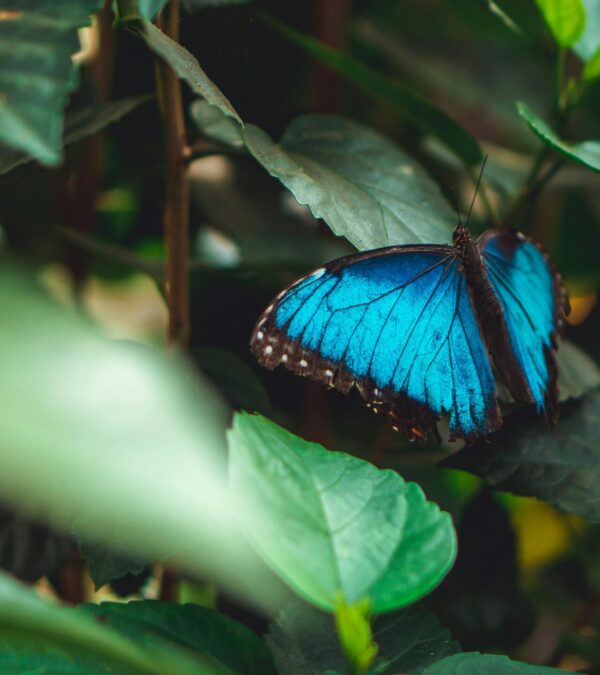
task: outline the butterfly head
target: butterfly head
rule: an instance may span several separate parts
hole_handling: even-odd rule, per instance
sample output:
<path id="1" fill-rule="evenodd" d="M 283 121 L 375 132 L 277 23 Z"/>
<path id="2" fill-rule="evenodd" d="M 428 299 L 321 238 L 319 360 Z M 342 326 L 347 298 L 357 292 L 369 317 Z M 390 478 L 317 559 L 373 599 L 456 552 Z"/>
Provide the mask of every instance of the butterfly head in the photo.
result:
<path id="1" fill-rule="evenodd" d="M 470 234 L 467 228 L 460 223 L 455 229 L 453 235 L 453 245 L 457 248 L 461 248 L 465 246 L 471 239 Z"/>

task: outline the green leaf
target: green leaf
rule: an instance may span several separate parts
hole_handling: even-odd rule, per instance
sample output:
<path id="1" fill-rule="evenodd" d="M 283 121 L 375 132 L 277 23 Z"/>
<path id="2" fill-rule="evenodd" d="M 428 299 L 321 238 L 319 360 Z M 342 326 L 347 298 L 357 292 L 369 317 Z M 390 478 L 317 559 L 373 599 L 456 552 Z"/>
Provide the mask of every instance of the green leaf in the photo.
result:
<path id="1" fill-rule="evenodd" d="M 466 447 L 443 461 L 441 466 L 467 471 L 479 476 L 494 489 L 508 491 L 518 495 L 532 496 L 555 505 L 564 511 L 582 516 L 592 522 L 600 522 L 600 419 L 597 413 L 600 402 L 600 388 L 577 400 L 561 405 L 561 418 L 554 429 L 549 429 L 542 417 L 533 418 L 534 412 L 527 408 L 506 417 L 504 428 L 489 437 L 485 442 Z"/>
<path id="2" fill-rule="evenodd" d="M 199 654 L 195 655 L 163 640 L 144 641 L 144 645 L 138 645 L 119 632 L 88 616 L 83 609 L 66 608 L 38 597 L 34 592 L 22 586 L 4 573 L 0 573 L 0 666 L 2 674 L 32 672 L 77 673 L 115 673 L 119 675 L 165 675 L 223 675 L 223 669 Z"/>
<path id="3" fill-rule="evenodd" d="M 305 441 L 259 415 L 237 414 L 230 434 L 230 480 L 246 530 L 266 563 L 299 594 L 315 605 L 328 610 L 334 609 L 340 593 L 346 602 L 354 603 L 368 596 L 373 612 L 390 611 L 412 603 L 432 590 L 450 569 L 456 554 L 456 539 L 450 516 L 424 497 L 422 490 L 415 483 L 406 483 L 396 472 L 378 469 L 364 461 L 343 453 L 329 451 L 317 444 Z"/>
<path id="4" fill-rule="evenodd" d="M 582 0 L 535 0 L 552 34 L 558 45 L 564 48 L 570 47 L 579 40 L 583 33 L 586 22 L 586 12 Z"/>
<path id="5" fill-rule="evenodd" d="M 216 107 L 225 115 L 233 119 L 241 125 L 243 123 L 237 112 L 223 93 L 209 78 L 200 65 L 197 59 L 185 48 L 170 38 L 152 23 L 145 21 L 134 21 L 127 23 L 128 28 L 141 37 L 152 51 L 169 64 L 176 74 L 188 84 L 193 92 L 202 97 L 211 105 Z"/>
<path id="6" fill-rule="evenodd" d="M 266 641 L 274 657 L 279 675 L 321 675 L 327 671 L 337 671 L 346 675 L 347 665 L 336 634 L 333 617 L 299 601 L 295 601 L 287 604 L 274 623 L 270 625 Z M 374 665 L 370 672 L 374 675 L 393 675 L 399 673 L 416 675 L 429 665 L 449 655 L 459 652 L 460 648 L 445 628 L 441 627 L 434 614 L 422 605 L 415 605 L 396 612 L 375 617 L 372 624 L 373 637 L 379 649 Z"/>
<path id="7" fill-rule="evenodd" d="M 590 81 L 600 77 L 600 46 L 596 51 L 586 63 L 583 70 L 582 75 L 582 79 L 585 81 Z"/>
<path id="8" fill-rule="evenodd" d="M 554 131 L 550 128 L 546 122 L 542 119 L 530 108 L 526 104 L 519 102 L 517 106 L 519 114 L 526 122 L 532 131 L 548 146 L 560 154 L 591 169 L 596 172 L 600 172 L 600 141 L 587 141 L 575 143 L 566 142 L 560 139 Z"/>
<path id="9" fill-rule="evenodd" d="M 27 283 L 5 268 L 0 269 L 0 314 L 12 317 L 0 333 L 0 357 L 4 363 L 0 380 L 0 405 L 4 420 L 0 428 L 0 445 L 3 449 L 0 489 L 4 500 L 58 526 L 86 534 L 86 538 L 143 559 L 163 558 L 178 553 L 179 564 L 199 574 L 209 574 L 251 595 L 258 604 L 273 602 L 267 577 L 251 580 L 259 562 L 243 544 L 228 496 L 222 469 L 227 412 L 207 383 L 191 375 L 191 368 L 178 359 L 132 343 L 111 341 L 97 334 L 87 323 L 49 301 Z"/>
<path id="10" fill-rule="evenodd" d="M 190 113 L 194 122 L 203 135 L 209 138 L 231 147 L 241 149 L 245 147 L 242 130 L 239 125 L 231 118 L 226 116 L 218 109 L 210 105 L 205 100 L 195 100 L 190 107 Z"/>
<path id="11" fill-rule="evenodd" d="M 307 115 L 294 119 L 277 145 L 264 132 L 251 124 L 244 129 L 244 138 L 248 149 L 272 176 L 276 177 L 292 192 L 299 203 L 308 205 L 315 217 L 323 218 L 336 235 L 345 237 L 361 251 L 396 244 L 419 243 L 442 243 L 450 240 L 456 217 L 437 186 L 418 163 L 388 139 L 369 128 L 355 122 L 334 116 Z"/>
<path id="12" fill-rule="evenodd" d="M 157 14 L 163 9 L 163 7 L 167 4 L 168 0 L 138 0 L 138 9 L 140 16 L 146 19 L 150 20 L 154 19 Z"/>
<path id="13" fill-rule="evenodd" d="M 484 673 L 488 675 L 555 675 L 565 671 L 549 667 L 533 665 L 511 660 L 508 656 L 483 654 L 475 652 L 457 654 L 446 658 L 430 666 L 423 671 L 423 675 L 473 675 L 477 673 Z"/>
<path id="14" fill-rule="evenodd" d="M 90 23 L 90 16 L 102 7 L 102 0 L 83 0 L 74 3 L 70 0 L 22 0 L 17 3 L 1 3 L 0 16 L 0 140 L 7 145 L 34 157 L 46 165 L 58 165 L 61 160 L 61 141 L 63 109 L 69 94 L 77 87 L 77 72 L 70 56 L 78 50 L 77 29 Z"/>
<path id="15" fill-rule="evenodd" d="M 148 101 L 153 97 L 146 95 L 142 95 L 109 102 L 98 106 L 88 106 L 66 114 L 62 142 L 63 147 L 76 143 L 100 131 L 136 109 L 142 103 Z M 25 153 L 0 145 L 0 175 L 8 172 L 15 168 L 34 159 Z"/>
<path id="16" fill-rule="evenodd" d="M 88 542 L 84 539 L 79 542 L 80 550 L 97 590 L 114 579 L 118 579 L 128 574 L 138 575 L 155 560 L 141 560 L 137 557 L 133 557 L 116 550 L 110 546 Z"/>
<path id="17" fill-rule="evenodd" d="M 476 164 L 481 161 L 483 154 L 476 139 L 445 112 L 423 99 L 397 81 L 368 67 L 351 57 L 328 46 L 316 39 L 297 31 L 267 15 L 262 15 L 262 19 L 278 32 L 326 65 L 370 96 L 390 105 L 399 110 L 413 122 L 427 132 L 435 136 L 468 165 Z"/>
<path id="18" fill-rule="evenodd" d="M 583 34 L 577 43 L 573 47 L 574 51 L 585 61 L 590 60 L 599 48 L 600 50 L 600 0 L 583 0 L 583 4 L 586 12 L 586 22 Z"/>
<path id="19" fill-rule="evenodd" d="M 370 604 L 367 598 L 350 605 L 341 598 L 336 605 L 335 614 L 335 623 L 341 647 L 352 670 L 359 675 L 366 674 L 379 649 L 373 640 L 370 621 Z"/>
<path id="20" fill-rule="evenodd" d="M 115 630 L 142 645 L 159 648 L 167 641 L 184 647 L 210 658 L 218 667 L 218 672 L 245 675 L 266 675 L 272 671 L 271 657 L 263 641 L 245 626 L 214 610 L 191 604 L 177 604 L 154 601 L 138 601 L 126 603 L 107 602 L 99 604 L 87 604 L 82 606 L 83 611 L 92 615 L 104 625 Z"/>
<path id="21" fill-rule="evenodd" d="M 562 340 L 557 355 L 559 398 L 560 402 L 579 397 L 600 385 L 600 370 L 596 364 L 584 351 L 568 340 Z"/>

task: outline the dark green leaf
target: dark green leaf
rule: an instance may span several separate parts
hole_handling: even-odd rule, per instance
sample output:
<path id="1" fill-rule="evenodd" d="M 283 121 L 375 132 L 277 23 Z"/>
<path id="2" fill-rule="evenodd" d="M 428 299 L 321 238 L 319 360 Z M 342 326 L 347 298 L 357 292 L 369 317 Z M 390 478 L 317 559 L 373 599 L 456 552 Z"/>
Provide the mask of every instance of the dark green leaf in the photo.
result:
<path id="1" fill-rule="evenodd" d="M 194 655 L 164 641 L 146 642 L 142 647 L 119 632 L 86 615 L 83 609 L 66 608 L 38 597 L 34 592 L 20 585 L 7 575 L 0 573 L 0 666 L 2 674 L 31 672 L 74 673 L 114 673 L 118 675 L 223 675 L 224 670 L 199 655 Z"/>
<path id="2" fill-rule="evenodd" d="M 347 675 L 348 671 L 346 661 L 339 645 L 332 616 L 297 601 L 288 604 L 271 626 L 265 641 L 273 653 L 279 675 L 320 675 L 331 670 Z M 370 672 L 374 675 L 392 675 L 398 673 L 416 675 L 429 665 L 445 657 L 460 651 L 459 645 L 451 639 L 449 632 L 439 624 L 434 614 L 420 604 L 396 612 L 376 617 L 373 621 L 373 636 L 380 649 Z"/>
<path id="3" fill-rule="evenodd" d="M 317 444 L 307 442 L 259 415 L 237 414 L 229 436 L 231 485 L 240 502 L 240 513 L 247 531 L 266 563 L 303 597 L 322 608 L 332 611 L 340 594 L 350 604 L 368 596 L 373 612 L 390 611 L 409 604 L 431 591 L 450 569 L 456 554 L 456 539 L 450 516 L 426 500 L 420 488 L 415 483 L 406 483 L 395 471 L 379 470 L 367 462 L 343 453 L 329 451 Z"/>
<path id="4" fill-rule="evenodd" d="M 581 37 L 585 27 L 586 21 L 586 12 L 582 0 L 535 0 L 554 38 L 559 45 L 564 48 L 572 46 Z"/>
<path id="5" fill-rule="evenodd" d="M 575 143 L 566 142 L 559 138 L 555 132 L 532 110 L 525 103 L 518 103 L 517 106 L 520 116 L 525 120 L 532 131 L 548 146 L 562 155 L 591 169 L 596 172 L 600 172 L 600 141 L 586 141 Z"/>
<path id="6" fill-rule="evenodd" d="M 524 33 L 510 16 L 493 0 L 483 0 L 491 13 L 495 16 L 511 31 L 520 37 L 524 37 Z"/>
<path id="7" fill-rule="evenodd" d="M 138 107 L 141 103 L 150 100 L 151 96 L 136 96 L 106 103 L 99 106 L 90 106 L 79 110 L 75 110 L 66 115 L 62 140 L 62 146 L 64 147 L 77 142 L 100 131 Z M 34 159 L 25 153 L 0 145 L 0 175 L 6 173 L 16 167 Z"/>
<path id="8" fill-rule="evenodd" d="M 277 31 L 338 73 L 367 94 L 396 108 L 425 131 L 435 136 L 458 156 L 468 165 L 477 164 L 482 158 L 482 152 L 475 138 L 457 122 L 444 112 L 418 96 L 395 80 L 377 72 L 351 57 L 328 46 L 314 38 L 303 34 L 283 24 L 267 15 L 263 15 L 263 20 Z"/>
<path id="9" fill-rule="evenodd" d="M 532 496 L 551 503 L 567 512 L 582 516 L 592 522 L 600 522 L 600 418 L 598 414 L 600 403 L 600 390 L 596 389 L 578 400 L 567 402 L 561 406 L 561 418 L 554 429 L 549 429 L 542 418 L 534 416 L 533 411 L 527 408 L 510 415 L 505 421 L 504 428 L 489 437 L 486 442 L 466 447 L 442 462 L 442 466 L 471 472 L 481 477 L 494 489 L 509 491 L 519 495 Z"/>
<path id="10" fill-rule="evenodd" d="M 148 21 L 133 21 L 128 24 L 129 28 L 143 39 L 151 50 L 171 66 L 175 73 L 188 84 L 194 93 L 202 97 L 211 105 L 216 107 L 225 115 L 235 120 L 241 125 L 243 124 L 237 112 L 223 93 L 209 78 L 200 65 L 198 61 L 189 51 L 169 37 L 153 24 Z"/>
<path id="11" fill-rule="evenodd" d="M 389 140 L 369 128 L 355 122 L 334 116 L 305 115 L 294 120 L 287 129 L 280 143 L 276 144 L 259 128 L 249 124 L 244 130 L 244 139 L 249 150 L 271 175 L 275 176 L 292 192 L 299 203 L 308 205 L 315 217 L 324 219 L 336 235 L 344 236 L 361 251 L 396 244 L 419 243 L 442 243 L 450 240 L 456 217 L 437 186 L 418 163 Z"/>
<path id="12" fill-rule="evenodd" d="M 423 671 L 423 675 L 475 675 L 481 673 L 487 675 L 555 675 L 565 671 L 543 666 L 539 666 L 511 660 L 508 656 L 498 655 L 480 654 L 476 652 L 457 654 L 446 658 L 434 664 Z"/>
<path id="13" fill-rule="evenodd" d="M 574 398 L 578 398 L 588 391 L 600 386 L 600 370 L 596 364 L 584 351 L 568 340 L 560 342 L 560 346 L 557 355 L 559 398 L 561 402 Z"/>
<path id="14" fill-rule="evenodd" d="M 510 516 L 488 488 L 484 487 L 467 505 L 462 514 L 457 530 L 459 545 L 459 551 L 455 565 L 442 586 L 431 597 L 428 601 L 444 624 L 452 626 L 453 635 L 466 650 L 475 648 L 506 651 L 522 643 L 532 632 L 534 625 L 534 615 L 531 605 L 520 586 L 515 532 L 510 521 Z"/>
<path id="15" fill-rule="evenodd" d="M 193 357 L 203 372 L 219 389 L 234 408 L 242 408 L 252 412 L 269 413 L 271 406 L 268 396 L 261 382 L 255 373 L 237 354 L 216 348 L 199 348 L 193 351 Z"/>
<path id="16" fill-rule="evenodd" d="M 573 49 L 584 61 L 588 61 L 600 48 L 600 0 L 583 0 L 583 4 L 586 12 L 586 20 L 584 32 L 578 42 L 574 45 Z"/>
<path id="17" fill-rule="evenodd" d="M 114 580 L 129 574 L 138 575 L 149 565 L 155 560 L 145 560 L 122 553 L 107 545 L 88 542 L 82 540 L 79 545 L 92 579 L 97 589 Z"/>
<path id="18" fill-rule="evenodd" d="M 234 148 L 244 149 L 243 132 L 239 125 L 230 117 L 225 116 L 220 110 L 210 105 L 205 100 L 195 100 L 190 107 L 190 113 L 194 121 L 202 135 Z"/>
<path id="19" fill-rule="evenodd" d="M 70 92 L 76 88 L 78 79 L 76 69 L 71 59 L 72 54 L 78 50 L 77 29 L 89 23 L 91 17 L 103 4 L 102 0 L 83 0 L 74 3 L 70 0 L 22 0 L 17 3 L 2 3 L 0 21 L 0 140 L 7 145 L 34 157 L 44 164 L 57 165 L 61 160 L 61 139 L 64 107 Z"/>
<path id="20" fill-rule="evenodd" d="M 272 670 L 271 657 L 263 641 L 245 626 L 214 610 L 194 604 L 176 604 L 154 601 L 138 601 L 126 603 L 107 603 L 82 605 L 82 610 L 92 615 L 104 625 L 130 638 L 141 645 L 159 648 L 167 641 L 201 654 L 218 664 L 218 672 L 245 675 L 268 675 Z"/>

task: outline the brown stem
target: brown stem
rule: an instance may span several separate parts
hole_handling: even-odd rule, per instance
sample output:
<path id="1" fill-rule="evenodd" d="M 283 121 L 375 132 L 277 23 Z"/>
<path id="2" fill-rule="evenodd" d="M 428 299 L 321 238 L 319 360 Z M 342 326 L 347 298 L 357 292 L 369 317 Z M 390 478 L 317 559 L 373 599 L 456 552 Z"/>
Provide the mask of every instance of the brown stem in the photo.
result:
<path id="1" fill-rule="evenodd" d="M 186 163 L 186 153 L 187 147 L 182 96 L 180 82 L 172 68 L 159 58 L 157 62 L 157 92 L 162 117 L 165 148 L 166 187 L 163 221 L 166 250 L 166 286 L 169 314 L 168 341 L 170 345 L 186 349 L 188 345 L 190 328 L 189 313 L 189 279 L 188 275 L 189 227 L 189 188 Z M 179 36 L 179 21 L 180 11 L 179 0 L 171 0 L 159 16 L 158 25 L 171 39 L 177 41 Z"/>

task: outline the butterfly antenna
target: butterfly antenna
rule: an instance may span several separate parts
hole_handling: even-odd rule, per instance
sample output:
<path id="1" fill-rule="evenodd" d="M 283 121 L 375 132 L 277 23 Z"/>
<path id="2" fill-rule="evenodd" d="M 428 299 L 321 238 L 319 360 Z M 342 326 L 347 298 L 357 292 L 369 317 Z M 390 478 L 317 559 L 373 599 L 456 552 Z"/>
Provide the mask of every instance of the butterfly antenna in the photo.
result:
<path id="1" fill-rule="evenodd" d="M 461 228 L 462 227 L 462 223 L 459 206 L 458 201 L 458 195 L 456 189 L 454 185 L 449 186 L 451 187 L 452 193 L 454 197 L 454 203 L 453 205 L 457 215 L 458 224 Z"/>
<path id="2" fill-rule="evenodd" d="M 472 211 L 477 195 L 480 185 L 485 166 L 489 155 L 486 154 L 483 159 L 476 186 L 474 194 L 469 209 L 466 220 L 465 227 L 468 225 Z"/>

